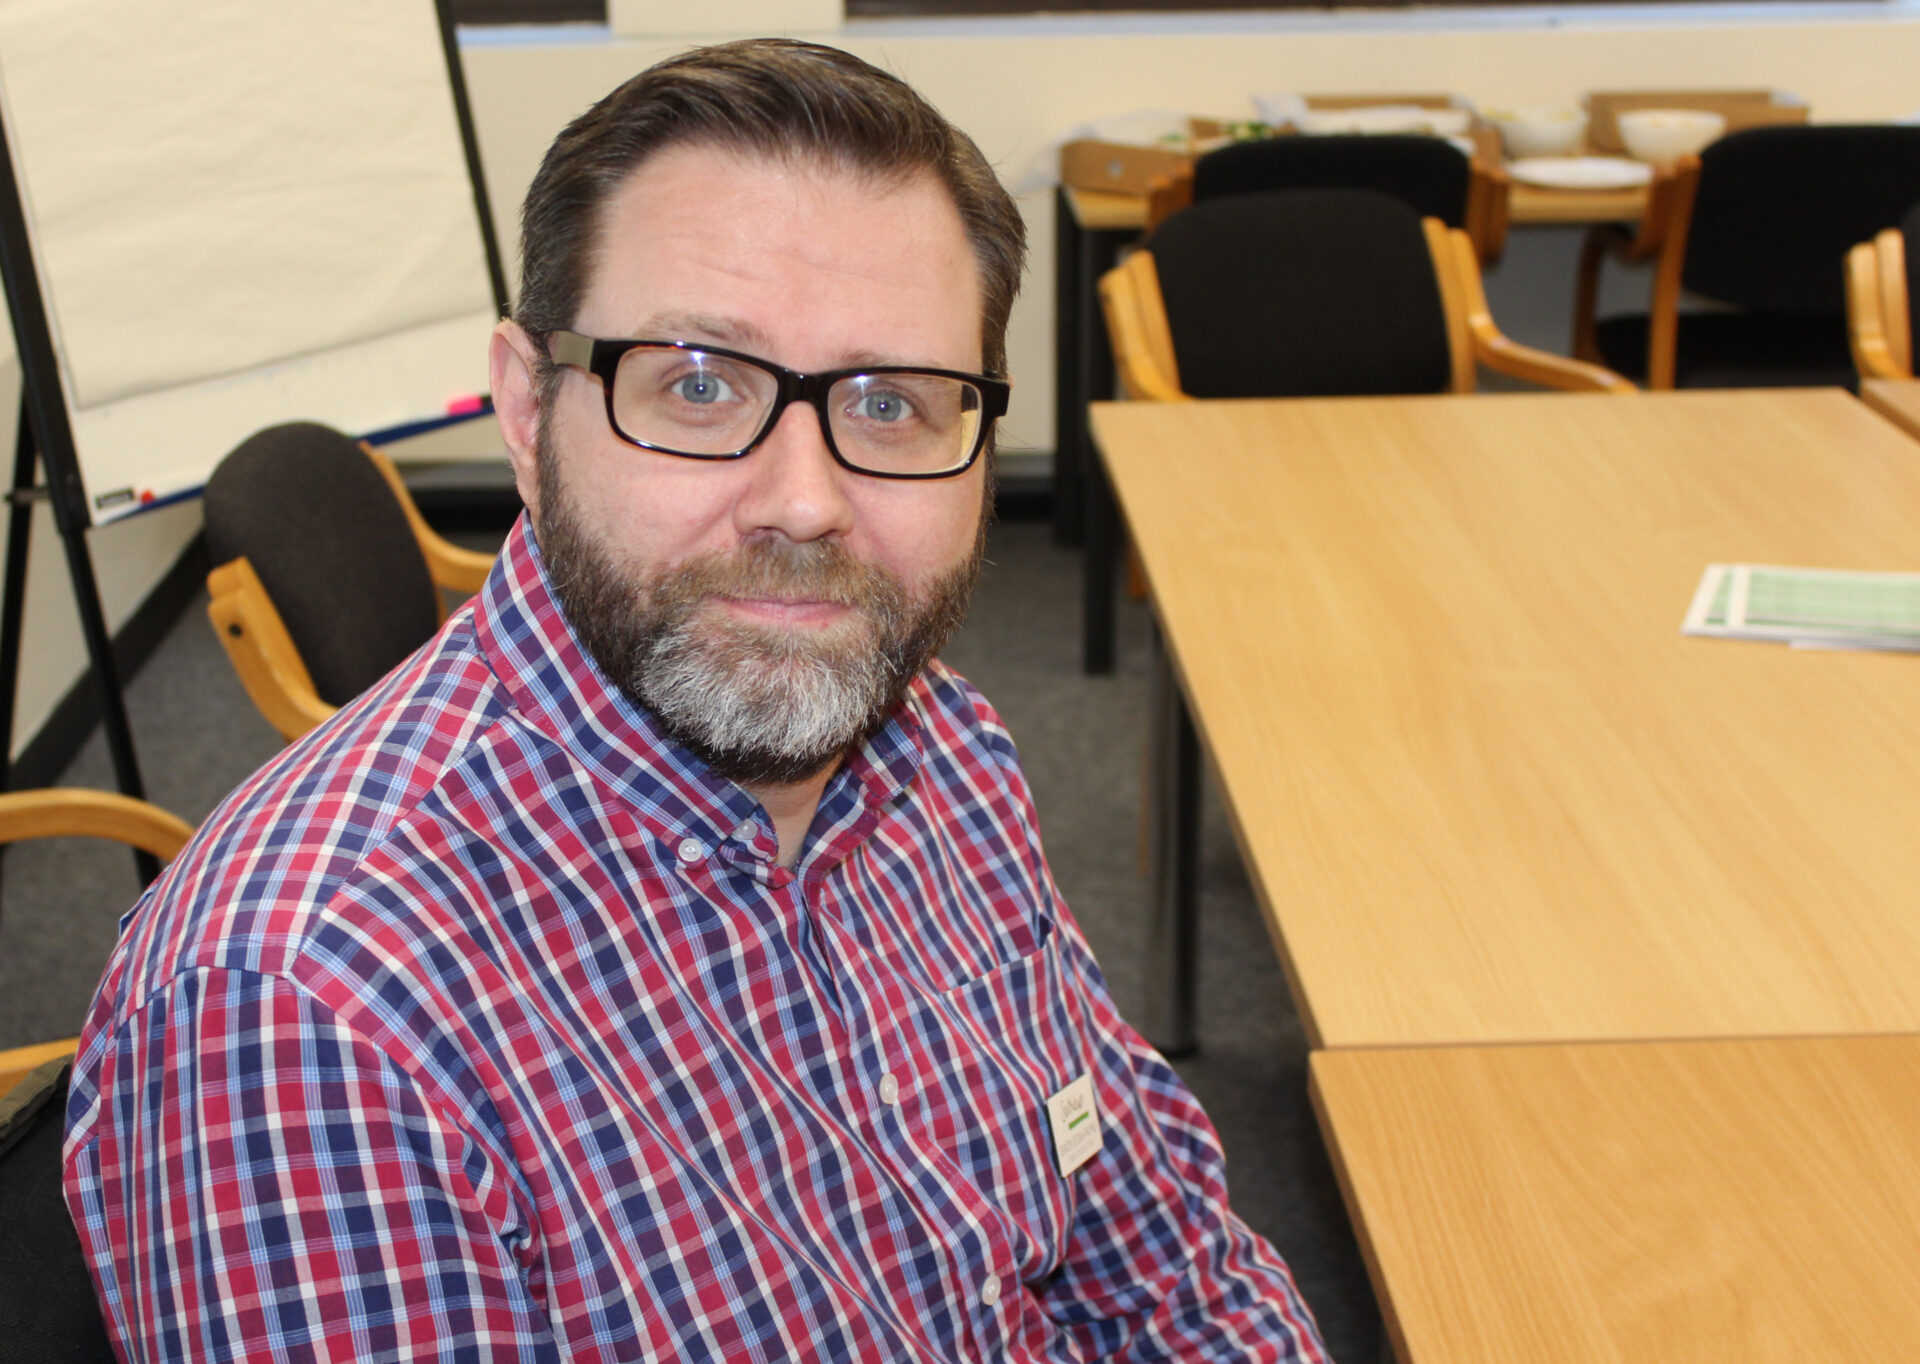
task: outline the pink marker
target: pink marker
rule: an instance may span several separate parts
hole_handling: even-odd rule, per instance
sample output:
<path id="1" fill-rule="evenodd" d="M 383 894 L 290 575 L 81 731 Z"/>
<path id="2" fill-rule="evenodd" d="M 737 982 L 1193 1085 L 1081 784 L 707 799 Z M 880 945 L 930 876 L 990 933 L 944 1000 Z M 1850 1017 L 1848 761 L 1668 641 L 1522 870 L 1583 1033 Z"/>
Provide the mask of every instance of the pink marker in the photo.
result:
<path id="1" fill-rule="evenodd" d="M 449 400 L 446 406 L 447 416 L 468 416 L 480 413 L 484 408 L 484 398 L 478 394 L 468 394 Z"/>

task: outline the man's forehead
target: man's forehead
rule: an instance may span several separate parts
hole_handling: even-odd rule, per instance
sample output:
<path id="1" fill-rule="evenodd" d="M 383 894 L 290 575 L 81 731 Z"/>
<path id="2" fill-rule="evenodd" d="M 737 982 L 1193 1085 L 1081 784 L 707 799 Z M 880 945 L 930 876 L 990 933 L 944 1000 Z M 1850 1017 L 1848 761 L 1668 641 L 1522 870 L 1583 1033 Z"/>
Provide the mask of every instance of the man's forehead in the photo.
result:
<path id="1" fill-rule="evenodd" d="M 919 254 L 943 238 L 967 268 L 976 312 L 981 284 L 979 261 L 949 187 L 929 168 L 882 175 L 824 156 L 746 148 L 709 140 L 689 140 L 658 149 L 630 171 L 602 204 L 585 296 L 604 337 L 701 341 L 774 358 L 771 332 L 751 307 L 733 307 L 693 286 L 702 269 L 718 280 L 743 268 L 753 273 L 761 259 L 815 259 L 828 271 L 849 268 L 845 248 L 823 247 L 816 257 L 810 238 L 781 230 L 825 205 L 832 225 L 864 222 L 860 200 L 874 199 L 874 232 L 851 261 L 853 269 L 891 269 L 896 287 L 930 278 L 931 259 Z M 666 258 L 677 262 L 663 277 L 687 287 L 668 289 L 669 297 L 614 297 L 607 289 L 671 241 L 681 243 Z M 951 367 L 955 359 L 875 349 L 839 354 L 832 367 L 874 364 L 932 364 Z M 903 199 L 941 205 L 932 214 L 946 217 L 951 229 L 929 228 L 925 209 L 907 211 L 905 220 L 878 203 Z M 823 186 L 827 198 L 809 203 L 808 189 Z M 897 235 L 883 236 L 882 221 L 899 224 Z M 692 258 L 682 256 L 686 242 L 715 244 L 696 245 Z M 691 274 L 683 268 L 689 259 L 699 267 Z"/>

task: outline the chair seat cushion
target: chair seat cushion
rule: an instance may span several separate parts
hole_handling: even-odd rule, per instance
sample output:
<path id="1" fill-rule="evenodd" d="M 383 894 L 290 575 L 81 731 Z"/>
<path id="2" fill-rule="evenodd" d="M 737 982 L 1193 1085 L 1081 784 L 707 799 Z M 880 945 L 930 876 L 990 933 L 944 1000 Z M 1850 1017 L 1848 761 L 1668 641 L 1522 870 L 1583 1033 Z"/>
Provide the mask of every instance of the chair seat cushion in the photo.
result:
<path id="1" fill-rule="evenodd" d="M 37 1069 L 0 1100 L 0 1349 L 8 1359 L 32 1360 L 42 1364 L 85 1364 L 113 1359 L 85 1261 L 61 1192 L 61 1148 L 70 1058 L 61 1058 Z"/>
<path id="2" fill-rule="evenodd" d="M 1844 317 L 1727 313 L 1688 313 L 1680 315 L 1676 388 L 1709 388 L 1826 386 L 1858 387 Z M 1597 325 L 1597 343 L 1607 366 L 1639 382 L 1646 376 L 1649 322 L 1645 314 L 1606 318 Z"/>

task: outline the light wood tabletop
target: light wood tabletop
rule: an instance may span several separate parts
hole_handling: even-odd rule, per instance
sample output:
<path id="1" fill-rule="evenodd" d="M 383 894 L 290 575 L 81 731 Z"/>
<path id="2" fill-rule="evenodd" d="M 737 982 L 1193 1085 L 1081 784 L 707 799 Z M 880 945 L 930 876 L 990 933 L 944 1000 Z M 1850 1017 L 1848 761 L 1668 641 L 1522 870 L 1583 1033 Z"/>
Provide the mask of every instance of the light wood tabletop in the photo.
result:
<path id="1" fill-rule="evenodd" d="M 1735 1360 L 1750 1364 L 1839 1364 L 1912 1358 L 1920 1322 L 1920 1037 L 1896 1037 L 1325 1051 L 1312 1057 L 1313 1092 L 1401 1364 L 1675 1364 Z"/>
<path id="2" fill-rule="evenodd" d="M 1920 1031 L 1920 658 L 1682 637 L 1679 624 L 1710 561 L 1909 570 L 1920 566 L 1920 466 L 1911 441 L 1840 390 L 1095 404 L 1092 423 L 1152 588 L 1155 608 L 1311 1038 L 1319 1046 Z"/>
<path id="3" fill-rule="evenodd" d="M 1861 397 L 1869 405 L 1914 437 L 1920 440 L 1920 379 L 1864 378 L 1861 384 Z"/>

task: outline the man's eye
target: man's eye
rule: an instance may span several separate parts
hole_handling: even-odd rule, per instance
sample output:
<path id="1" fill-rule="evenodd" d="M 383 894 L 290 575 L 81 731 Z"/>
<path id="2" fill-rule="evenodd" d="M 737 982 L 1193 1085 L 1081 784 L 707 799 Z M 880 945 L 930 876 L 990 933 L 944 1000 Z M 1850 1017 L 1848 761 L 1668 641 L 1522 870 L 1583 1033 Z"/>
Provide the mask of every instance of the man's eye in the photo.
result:
<path id="1" fill-rule="evenodd" d="M 734 396 L 731 386 L 718 375 L 708 372 L 701 372 L 685 376 L 673 382 L 670 390 L 676 398 L 692 404 L 705 405 L 724 401 Z"/>
<path id="2" fill-rule="evenodd" d="M 897 422 L 911 418 L 914 414 L 913 404 L 904 394 L 893 390 L 874 390 L 861 394 L 852 407 L 852 415 L 860 419 L 885 423 Z"/>

